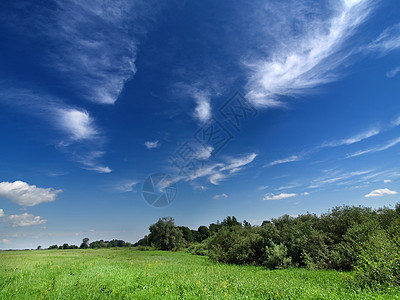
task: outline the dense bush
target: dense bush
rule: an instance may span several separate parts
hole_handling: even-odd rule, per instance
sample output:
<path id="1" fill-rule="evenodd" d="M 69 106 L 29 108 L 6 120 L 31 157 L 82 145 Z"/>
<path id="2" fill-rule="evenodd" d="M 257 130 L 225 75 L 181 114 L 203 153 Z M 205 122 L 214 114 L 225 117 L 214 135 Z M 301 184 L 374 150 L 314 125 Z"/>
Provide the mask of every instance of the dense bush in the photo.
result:
<path id="1" fill-rule="evenodd" d="M 266 246 L 266 248 L 264 260 L 263 265 L 271 269 L 281 269 L 289 267 L 292 265 L 292 258 L 288 256 L 287 249 L 285 245 L 281 243 L 277 245 L 277 244 L 272 243 L 272 245 L 270 246 Z"/>
<path id="2" fill-rule="evenodd" d="M 385 208 L 374 210 L 370 208 L 345 206 L 335 208 L 320 216 L 308 213 L 297 217 L 292 217 L 288 215 L 273 219 L 264 221 L 261 226 L 253 226 L 245 221 L 241 223 L 234 217 L 228 217 L 220 223 L 212 224 L 208 227 L 202 225 L 196 230 L 192 230 L 186 227 L 176 227 L 172 219 L 160 219 L 157 223 L 150 226 L 151 234 L 138 242 L 148 245 L 152 244 L 161 249 L 174 249 L 187 245 L 189 252 L 198 255 L 208 255 L 212 260 L 235 264 L 262 265 L 272 269 L 280 269 L 292 266 L 303 267 L 311 269 L 324 269 L 355 270 L 357 284 L 363 287 L 367 286 L 375 288 L 400 285 L 400 205 L 396 205 L 395 209 Z"/>
<path id="3" fill-rule="evenodd" d="M 356 263 L 357 280 L 361 286 L 367 286 L 375 288 L 396 286 L 400 284 L 400 248 L 397 239 L 397 241 L 391 239 L 388 233 L 381 229 L 377 229 L 374 233 L 370 235 L 368 240 L 361 245 L 361 252 Z"/>

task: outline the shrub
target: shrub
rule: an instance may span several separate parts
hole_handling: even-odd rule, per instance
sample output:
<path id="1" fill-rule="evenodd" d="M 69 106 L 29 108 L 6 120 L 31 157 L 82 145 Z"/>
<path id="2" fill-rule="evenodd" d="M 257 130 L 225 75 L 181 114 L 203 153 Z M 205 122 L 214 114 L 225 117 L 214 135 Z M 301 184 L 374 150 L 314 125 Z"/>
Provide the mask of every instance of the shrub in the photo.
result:
<path id="1" fill-rule="evenodd" d="M 361 253 L 358 258 L 355 269 L 356 269 L 356 282 L 362 287 L 371 287 L 374 289 L 378 289 L 382 287 L 392 287 L 400 285 L 400 248 L 396 241 L 392 240 L 387 232 L 381 229 L 377 229 L 374 234 L 370 236 L 369 240 L 362 245 Z"/>
<path id="2" fill-rule="evenodd" d="M 271 246 L 267 246 L 265 250 L 264 266 L 271 269 L 279 269 L 288 268 L 292 263 L 292 258 L 288 256 L 287 249 L 285 245 L 281 243 L 279 244 L 272 243 L 272 245 Z"/>
<path id="3" fill-rule="evenodd" d="M 186 250 L 192 254 L 197 255 L 203 256 L 207 256 L 208 254 L 207 244 L 205 243 L 196 243 L 198 244 L 193 244 Z"/>

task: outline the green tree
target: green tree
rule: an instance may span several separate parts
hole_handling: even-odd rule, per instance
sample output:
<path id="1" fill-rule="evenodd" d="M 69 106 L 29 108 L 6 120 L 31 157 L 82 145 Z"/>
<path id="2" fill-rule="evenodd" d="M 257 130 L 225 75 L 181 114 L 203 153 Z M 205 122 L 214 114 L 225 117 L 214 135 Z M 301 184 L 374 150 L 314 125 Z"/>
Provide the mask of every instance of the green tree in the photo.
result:
<path id="1" fill-rule="evenodd" d="M 81 246 L 80 244 L 80 249 L 87 249 L 89 247 L 88 242 L 89 242 L 89 238 L 84 238 L 82 241 Z"/>
<path id="2" fill-rule="evenodd" d="M 149 239 L 152 244 L 157 248 L 163 250 L 170 250 L 177 249 L 181 243 L 183 238 L 182 232 L 175 226 L 174 220 L 170 217 L 164 217 L 159 219 L 157 223 L 150 225 L 149 229 L 150 231 Z"/>

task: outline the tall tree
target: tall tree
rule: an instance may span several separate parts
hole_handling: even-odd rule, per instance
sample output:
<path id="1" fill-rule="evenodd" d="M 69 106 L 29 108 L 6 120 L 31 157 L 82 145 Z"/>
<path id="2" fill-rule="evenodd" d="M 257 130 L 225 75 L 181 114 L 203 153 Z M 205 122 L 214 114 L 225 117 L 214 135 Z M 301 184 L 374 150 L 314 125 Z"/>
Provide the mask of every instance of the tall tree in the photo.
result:
<path id="1" fill-rule="evenodd" d="M 149 229 L 150 231 L 149 239 L 152 244 L 157 248 L 164 250 L 170 250 L 178 248 L 178 247 L 182 241 L 183 236 L 181 231 L 175 226 L 175 221 L 170 217 L 164 217 L 159 219 L 157 223 L 150 225 Z"/>

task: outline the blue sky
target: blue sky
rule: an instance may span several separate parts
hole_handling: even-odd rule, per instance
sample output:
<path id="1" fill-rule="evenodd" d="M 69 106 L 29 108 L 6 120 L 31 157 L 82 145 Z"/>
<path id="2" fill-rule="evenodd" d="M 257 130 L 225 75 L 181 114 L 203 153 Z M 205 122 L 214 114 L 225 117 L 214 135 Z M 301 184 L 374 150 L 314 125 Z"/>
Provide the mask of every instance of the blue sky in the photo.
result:
<path id="1" fill-rule="evenodd" d="M 294 215 L 307 212 L 322 213 L 337 205 L 391 206 L 399 202 L 400 162 L 400 3 L 393 1 L 346 0 L 342 1 L 236 1 L 232 3 L 209 1 L 94 1 L 90 3 L 67 1 L 2 1 L 0 5 L 0 141 L 0 249 L 45 247 L 66 242 L 79 244 L 83 237 L 108 240 L 116 238 L 134 242 L 148 232 L 148 226 L 160 217 L 172 216 L 177 224 L 195 228 L 232 215 L 256 225 L 265 220 L 285 214 Z M 177 188 L 177 195 L 167 207 L 153 207 L 142 198 L 142 186 L 148 176 L 155 173 L 168 174 Z M 206 140 L 207 132 L 217 128 L 225 135 Z M 181 159 L 186 168 L 180 170 L 170 159 Z"/>

